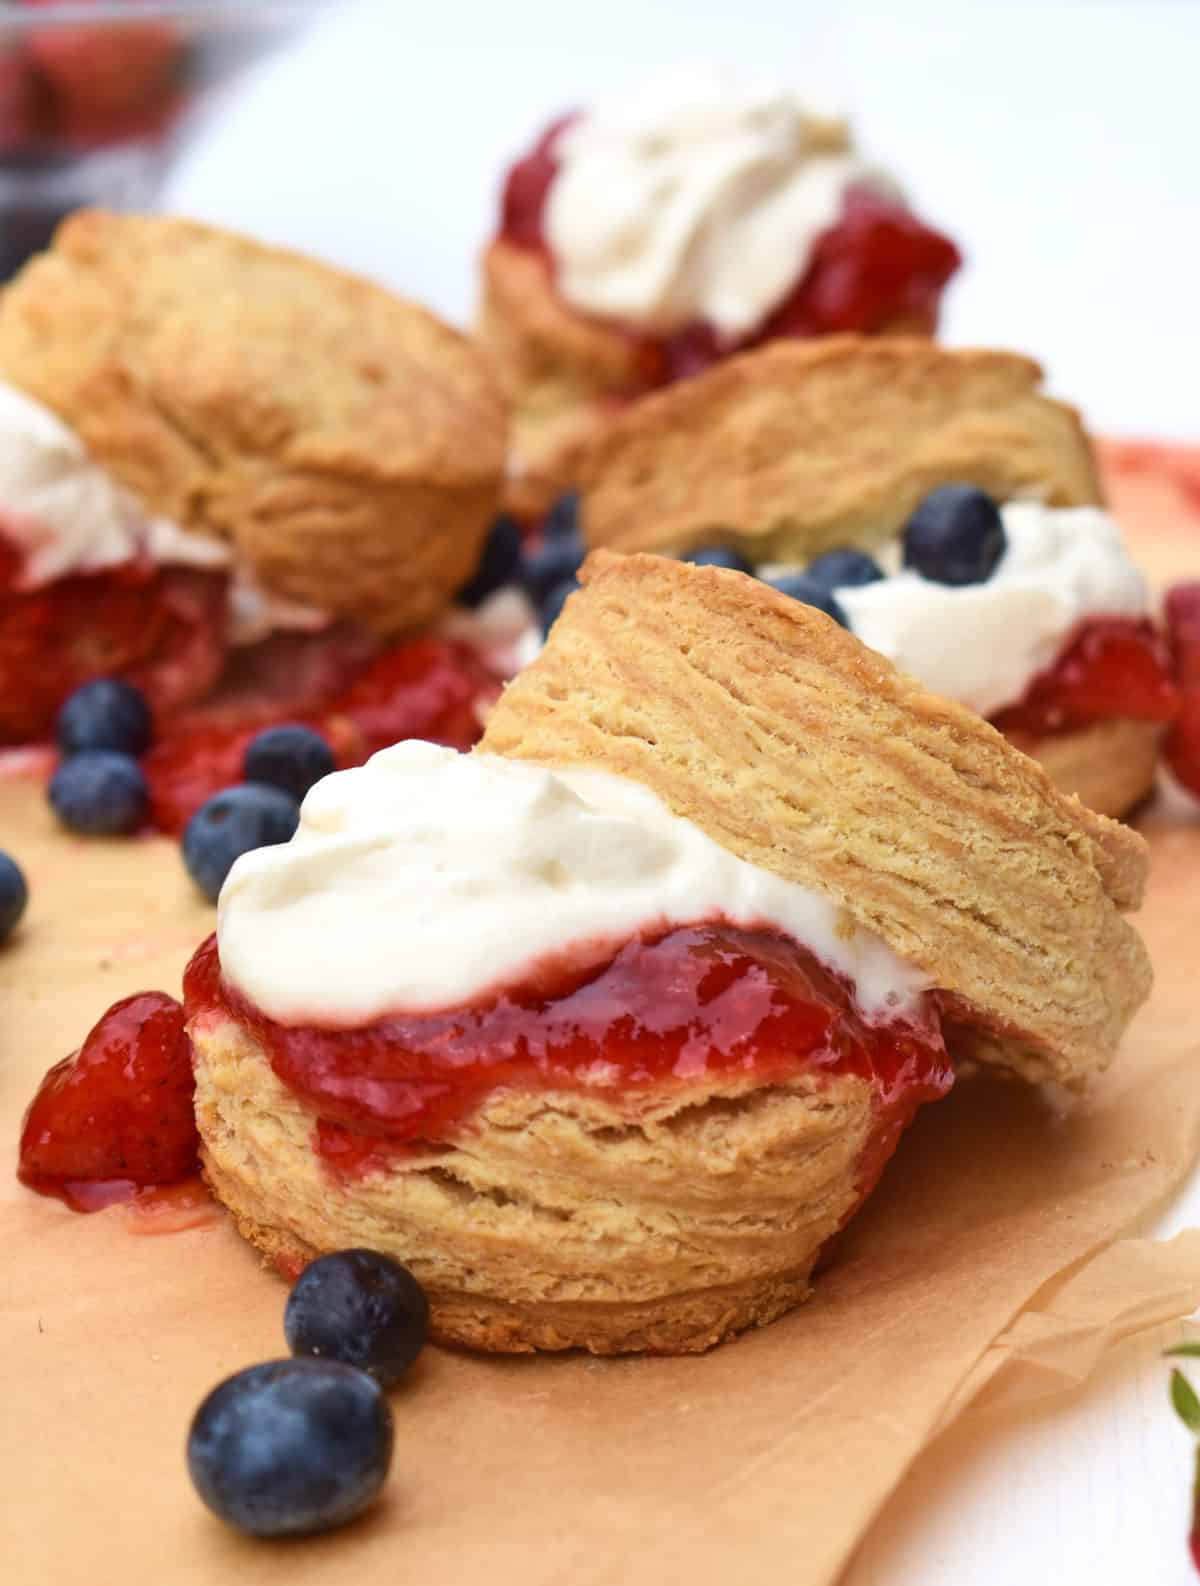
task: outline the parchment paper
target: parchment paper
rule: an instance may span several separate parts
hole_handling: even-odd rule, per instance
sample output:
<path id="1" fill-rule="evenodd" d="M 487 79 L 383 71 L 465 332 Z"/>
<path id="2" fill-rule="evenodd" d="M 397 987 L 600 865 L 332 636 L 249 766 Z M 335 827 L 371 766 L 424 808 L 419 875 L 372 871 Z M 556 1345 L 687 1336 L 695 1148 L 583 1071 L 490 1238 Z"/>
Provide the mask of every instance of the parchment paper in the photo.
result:
<path id="1" fill-rule="evenodd" d="M 705 1357 L 681 1360 L 489 1359 L 429 1350 L 395 1400 L 398 1448 L 386 1501 L 369 1518 L 333 1537 L 275 1546 L 240 1541 L 204 1512 L 188 1486 L 182 1454 L 188 1419 L 203 1393 L 230 1370 L 281 1353 L 283 1288 L 215 1213 L 185 1231 L 139 1238 L 126 1210 L 84 1218 L 21 1190 L 12 1176 L 19 1118 L 38 1078 L 116 997 L 145 987 L 177 990 L 181 967 L 212 919 L 187 886 L 175 847 L 162 840 L 114 844 L 72 841 L 53 828 L 34 776 L 0 779 L 0 842 L 20 857 L 33 887 L 29 919 L 0 963 L 0 1577 L 13 1586 L 181 1586 L 428 1581 L 443 1586 L 599 1586 L 603 1583 L 831 1583 L 920 1448 L 972 1400 L 1011 1404 L 1083 1378 L 1110 1344 L 1200 1305 L 1200 1233 L 1155 1246 L 1135 1232 L 1187 1172 L 1200 1151 L 1200 819 L 1160 806 L 1144 823 L 1156 856 L 1150 899 L 1141 921 L 1157 967 L 1158 985 L 1114 1068 L 1083 1102 L 1064 1102 L 995 1080 L 970 1081 L 921 1116 L 806 1307 L 774 1326 Z M 1162 486 L 1162 459 L 1137 466 L 1152 482 L 1156 572 L 1200 571 L 1200 528 L 1189 538 L 1186 489 Z"/>

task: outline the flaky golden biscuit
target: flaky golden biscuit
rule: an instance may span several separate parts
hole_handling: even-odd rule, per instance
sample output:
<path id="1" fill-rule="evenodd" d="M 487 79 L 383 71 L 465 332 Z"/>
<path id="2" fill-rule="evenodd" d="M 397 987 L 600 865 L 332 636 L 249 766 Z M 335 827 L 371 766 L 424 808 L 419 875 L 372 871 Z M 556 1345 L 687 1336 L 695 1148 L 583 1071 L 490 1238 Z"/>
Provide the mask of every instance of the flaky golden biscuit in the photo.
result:
<path id="1" fill-rule="evenodd" d="M 1163 729 L 1158 723 L 1116 719 L 1059 734 L 1036 738 L 1015 731 L 1006 734 L 1017 747 L 1040 762 L 1060 791 L 1074 795 L 1092 810 L 1112 817 L 1123 817 L 1149 797 L 1154 789 Z"/>
<path id="2" fill-rule="evenodd" d="M 591 440 L 575 458 L 576 481 L 584 495 L 584 532 L 590 544 L 628 551 L 686 551 L 713 540 L 738 545 L 755 561 L 805 562 L 836 545 L 876 548 L 894 536 L 929 490 L 949 482 L 974 483 L 998 500 L 1033 494 L 1058 507 L 1100 502 L 1102 493 L 1092 449 L 1076 411 L 1040 394 L 1041 370 L 1032 360 L 1002 351 L 947 349 L 921 339 L 838 337 L 814 342 L 775 342 L 630 406 Z"/>
<path id="3" fill-rule="evenodd" d="M 583 590 L 570 598 L 540 657 L 509 686 L 489 718 L 481 749 L 550 765 L 579 765 L 631 776 L 737 856 L 828 895 L 929 977 L 953 1009 L 957 1053 L 979 1053 L 1030 1078 L 1076 1085 L 1109 1063 L 1152 978 L 1144 945 L 1122 914 L 1140 903 L 1148 859 L 1142 838 L 1057 791 L 1043 770 L 968 709 L 929 693 L 824 615 L 745 575 L 648 556 L 598 552 L 582 568 Z"/>
<path id="4" fill-rule="evenodd" d="M 573 487 L 581 456 L 631 399 L 641 396 L 658 382 L 648 343 L 626 329 L 576 311 L 557 294 L 547 261 L 541 253 L 497 239 L 488 246 L 481 260 L 481 297 L 477 331 L 479 343 L 512 409 L 512 464 L 505 495 L 507 507 L 525 517 L 543 512 L 558 493 Z M 883 334 L 919 335 L 920 326 L 898 318 Z"/>
<path id="5" fill-rule="evenodd" d="M 636 779 L 734 854 L 827 895 L 926 974 L 939 995 L 952 1051 L 1075 1084 L 1106 1062 L 1150 982 L 1145 949 L 1119 910 L 1137 906 L 1146 868 L 1143 840 L 1055 791 L 1040 768 L 972 713 L 926 693 L 824 616 L 743 575 L 650 557 L 594 553 L 539 659 L 510 686 L 491 716 L 482 750 L 555 766 L 590 766 Z M 230 1005 L 190 1011 L 204 1173 L 244 1234 L 286 1270 L 332 1249 L 365 1244 L 405 1260 L 429 1291 L 436 1337 L 490 1350 L 694 1351 L 802 1301 L 821 1248 L 854 1212 L 878 1171 L 882 1115 L 874 1086 L 856 1075 L 807 1072 L 783 1083 L 743 1072 L 672 1079 L 615 1097 L 528 1087 L 494 1091 L 452 1139 L 410 1151 L 351 1181 L 329 1173 L 314 1151 L 316 1112 L 276 1077 L 267 1051 Z"/>
<path id="6" fill-rule="evenodd" d="M 233 1020 L 193 1023 L 197 1114 L 205 1176 L 246 1237 L 287 1270 L 330 1250 L 362 1245 L 389 1253 L 409 1265 L 429 1293 L 435 1338 L 500 1353 L 584 1347 L 594 1353 L 702 1351 L 747 1326 L 768 1322 L 806 1297 L 815 1256 L 860 1200 L 858 1173 L 873 1114 L 870 1087 L 854 1076 L 759 1087 L 727 1075 L 723 1084 L 677 1086 L 625 1107 L 576 1093 L 495 1092 L 456 1143 L 401 1159 L 388 1171 L 343 1183 L 327 1173 L 312 1149 L 315 1115 L 278 1079 L 250 1031 Z"/>
<path id="7" fill-rule="evenodd" d="M 506 442 L 504 406 L 473 344 L 423 310 L 363 280 L 298 255 L 185 220 L 89 213 L 76 214 L 61 227 L 51 250 L 30 262 L 0 298 L 0 375 L 50 407 L 85 440 L 93 455 L 152 509 L 188 530 L 228 541 L 271 591 L 390 632 L 416 628 L 435 618 L 472 571 L 501 490 Z"/>

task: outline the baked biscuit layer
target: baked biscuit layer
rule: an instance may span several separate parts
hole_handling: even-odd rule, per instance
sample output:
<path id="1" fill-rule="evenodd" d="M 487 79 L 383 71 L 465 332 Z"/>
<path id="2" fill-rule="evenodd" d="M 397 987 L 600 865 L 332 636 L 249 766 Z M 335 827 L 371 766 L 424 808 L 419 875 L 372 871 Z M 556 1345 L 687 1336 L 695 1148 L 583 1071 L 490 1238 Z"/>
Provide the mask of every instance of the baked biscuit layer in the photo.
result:
<path id="1" fill-rule="evenodd" d="M 346 1182 L 331 1174 L 314 1150 L 315 1115 L 274 1073 L 251 1032 L 233 1019 L 194 1021 L 196 1105 L 205 1175 L 245 1236 L 284 1266 L 348 1246 L 365 1246 L 394 1255 L 409 1265 L 429 1293 L 435 1337 L 493 1351 L 584 1348 L 594 1353 L 701 1351 L 749 1325 L 766 1323 L 807 1296 L 809 1272 L 821 1247 L 858 1205 L 861 1159 L 873 1117 L 872 1089 L 859 1077 L 802 1077 L 787 1085 L 755 1086 L 752 1079 L 723 1076 L 721 1083 L 676 1085 L 619 1103 L 573 1092 L 496 1091 L 453 1144 L 400 1155 L 381 1170 Z"/>
<path id="2" fill-rule="evenodd" d="M 428 313 L 364 280 L 236 235 L 177 219 L 85 212 L 64 222 L 50 251 L 31 261 L 0 297 L 0 375 L 49 406 L 83 438 L 95 457 L 152 509 L 188 530 L 229 541 L 269 590 L 390 632 L 419 627 L 434 618 L 473 571 L 502 483 L 506 442 L 504 406 L 473 344 Z"/>
<path id="3" fill-rule="evenodd" d="M 628 407 L 599 432 L 575 459 L 588 543 L 617 549 L 683 552 L 714 540 L 740 546 L 753 561 L 807 561 L 829 548 L 851 545 L 874 549 L 893 537 L 928 491 L 946 482 L 970 482 L 1000 500 L 1031 493 L 1058 507 L 1100 502 L 1102 493 L 1092 449 L 1076 411 L 1040 393 L 1041 369 L 1030 359 L 1000 351 L 950 350 L 921 339 L 846 337 L 807 342 L 780 341 L 742 355 Z"/>
<path id="4" fill-rule="evenodd" d="M 1057 791 L 1043 770 L 968 709 L 929 693 L 824 615 L 745 575 L 653 557 L 594 552 L 539 658 L 509 686 L 489 718 L 481 750 L 551 765 L 581 765 L 634 778 L 737 856 L 837 899 L 852 920 L 879 934 L 901 958 L 921 969 L 960 1012 L 956 1051 L 985 1055 L 1028 1076 L 1075 1085 L 1110 1062 L 1131 1015 L 1148 994 L 1151 972 L 1144 945 L 1122 914 L 1140 903 L 1148 862 L 1143 839 Z"/>

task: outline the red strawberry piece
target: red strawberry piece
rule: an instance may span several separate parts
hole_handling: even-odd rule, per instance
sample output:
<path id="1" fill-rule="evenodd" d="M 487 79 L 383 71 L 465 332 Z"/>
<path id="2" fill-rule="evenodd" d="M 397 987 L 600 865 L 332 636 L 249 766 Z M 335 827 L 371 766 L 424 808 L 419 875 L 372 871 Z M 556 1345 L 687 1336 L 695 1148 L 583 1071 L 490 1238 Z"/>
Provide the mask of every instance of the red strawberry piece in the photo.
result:
<path id="1" fill-rule="evenodd" d="M 129 1197 L 140 1187 L 173 1183 L 197 1172 L 198 1138 L 195 1124 L 190 1043 L 184 1029 L 184 1012 L 179 1002 L 160 992 L 137 993 L 113 1005 L 94 1027 L 79 1050 L 48 1070 L 26 1115 L 20 1140 L 18 1175 L 22 1183 L 42 1193 L 58 1195 L 78 1209 L 91 1209 L 112 1199 Z"/>
<path id="2" fill-rule="evenodd" d="M 1179 709 L 1179 696 L 1171 678 L 1166 646 L 1150 625 L 1120 618 L 1100 618 L 1084 625 L 1053 666 L 1036 678 L 1021 703 L 998 714 L 993 722 L 1004 731 L 1023 731 L 1039 735 L 1078 728 L 1101 720 L 1124 719 L 1169 722 Z"/>
<path id="3" fill-rule="evenodd" d="M 1177 681 L 1184 688 L 1200 686 L 1200 580 L 1176 585 L 1167 592 L 1164 610 L 1169 642 Z"/>
<path id="4" fill-rule="evenodd" d="M 1164 746 L 1165 759 L 1176 778 L 1189 792 L 1200 799 L 1200 685 L 1185 693 L 1180 711 L 1169 731 Z"/>

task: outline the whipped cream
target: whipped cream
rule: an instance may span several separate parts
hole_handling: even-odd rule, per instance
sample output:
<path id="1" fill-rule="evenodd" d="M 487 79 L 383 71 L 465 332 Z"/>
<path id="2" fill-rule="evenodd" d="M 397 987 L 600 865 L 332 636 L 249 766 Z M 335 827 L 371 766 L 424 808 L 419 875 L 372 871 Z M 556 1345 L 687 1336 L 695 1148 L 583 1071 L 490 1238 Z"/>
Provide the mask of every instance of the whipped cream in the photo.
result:
<path id="1" fill-rule="evenodd" d="M 566 129 L 556 148 L 560 167 L 548 194 L 544 229 L 557 266 L 556 287 L 567 301 L 584 312 L 614 317 L 656 334 L 667 334 L 701 318 L 731 341 L 755 329 L 784 298 L 804 271 L 818 236 L 838 220 L 847 187 L 861 183 L 898 196 L 894 182 L 853 153 L 845 124 L 815 115 L 793 90 L 754 83 L 727 69 L 687 67 L 645 87 L 635 98 L 596 107 Z"/>
<path id="2" fill-rule="evenodd" d="M 1125 549 L 1119 526 L 1107 512 L 1097 507 L 1054 509 L 1034 501 L 1012 501 L 1001 508 L 1008 547 L 986 583 L 955 587 L 933 582 L 910 570 L 899 571 L 881 582 L 836 591 L 856 636 L 929 688 L 987 715 L 1020 701 L 1034 677 L 1052 664 L 1075 628 L 1086 618 L 1105 616 L 1142 618 L 1150 609 L 1146 584 Z"/>
<path id="3" fill-rule="evenodd" d="M 874 935 L 855 926 L 835 902 L 734 856 L 639 784 L 610 774 L 577 769 L 553 771 L 532 764 L 410 740 L 375 755 L 365 766 L 326 777 L 305 797 L 298 831 L 289 844 L 255 850 L 236 861 L 219 898 L 218 936 L 224 976 L 275 1021 L 352 1027 L 392 1013 L 455 1007 L 522 976 L 539 958 L 590 942 L 627 940 L 643 930 L 722 917 L 735 924 L 776 926 L 852 981 L 863 1014 L 886 1019 L 909 1013 L 927 982 Z"/>
<path id="4" fill-rule="evenodd" d="M 25 558 L 23 585 L 32 589 L 69 575 L 95 572 L 146 555 L 161 563 L 216 568 L 229 563 L 229 548 L 206 537 L 190 534 L 165 519 L 149 517 L 134 498 L 91 458 L 80 437 L 50 410 L 19 389 L 0 382 L 0 531 L 21 549 Z"/>

